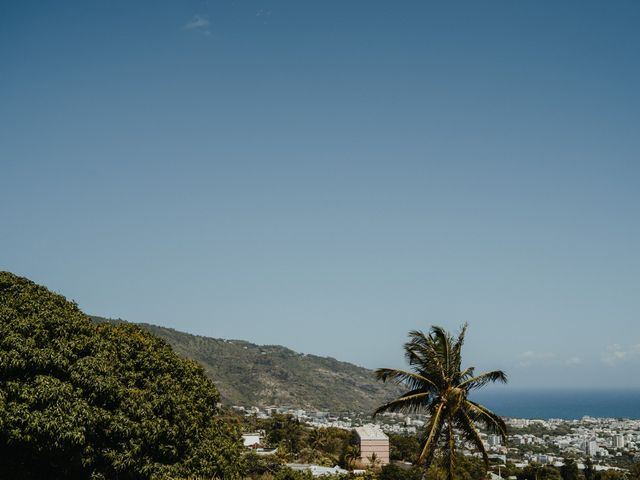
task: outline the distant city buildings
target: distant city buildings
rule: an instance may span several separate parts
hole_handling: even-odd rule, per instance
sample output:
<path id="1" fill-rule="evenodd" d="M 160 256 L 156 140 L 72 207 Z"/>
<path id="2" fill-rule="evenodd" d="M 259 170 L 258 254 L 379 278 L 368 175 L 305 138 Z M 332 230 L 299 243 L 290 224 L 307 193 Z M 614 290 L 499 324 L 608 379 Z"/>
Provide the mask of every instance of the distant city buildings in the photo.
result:
<path id="1" fill-rule="evenodd" d="M 624 435 L 615 435 L 613 438 L 613 447 L 616 448 L 624 448 L 625 444 L 625 439 Z"/>
<path id="2" fill-rule="evenodd" d="M 583 469 L 587 456 L 594 460 L 594 468 L 599 471 L 624 466 L 629 460 L 640 461 L 640 420 L 584 417 L 577 420 L 552 419 L 544 420 L 520 419 L 505 419 L 511 433 L 505 446 L 500 437 L 488 432 L 479 432 L 492 461 L 500 464 L 511 463 L 520 469 L 532 463 L 560 466 L 567 455 L 576 458 L 579 468 Z M 363 465 L 369 465 L 372 457 L 377 465 L 381 466 L 389 462 L 389 435 L 416 435 L 429 420 L 428 415 L 418 413 L 406 414 L 389 412 L 377 416 L 373 424 L 370 414 L 355 412 L 343 412 L 311 411 L 287 406 L 253 407 L 233 407 L 238 413 L 259 418 L 267 418 L 275 414 L 287 414 L 310 426 L 317 428 L 333 427 L 353 431 L 358 435 Z M 264 455 L 277 450 L 264 448 L 259 432 L 245 434 L 242 441 L 257 454 Z M 469 456 L 480 456 L 474 445 L 458 438 L 462 453 Z"/>

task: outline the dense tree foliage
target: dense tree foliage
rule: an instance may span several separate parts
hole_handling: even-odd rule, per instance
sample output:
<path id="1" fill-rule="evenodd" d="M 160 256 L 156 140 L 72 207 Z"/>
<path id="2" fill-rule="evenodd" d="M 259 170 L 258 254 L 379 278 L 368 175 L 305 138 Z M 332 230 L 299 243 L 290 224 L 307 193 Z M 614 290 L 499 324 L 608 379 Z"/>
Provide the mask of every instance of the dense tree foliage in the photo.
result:
<path id="1" fill-rule="evenodd" d="M 594 480 L 595 478 L 596 471 L 592 461 L 590 457 L 587 457 L 584 468 L 583 473 L 585 480 Z"/>
<path id="2" fill-rule="evenodd" d="M 579 480 L 580 474 L 578 467 L 574 459 L 566 458 L 568 459 L 564 459 L 563 465 L 560 468 L 560 473 L 562 480 Z"/>
<path id="3" fill-rule="evenodd" d="M 383 467 L 378 475 L 378 480 L 422 480 L 424 475 L 423 469 L 414 468 L 403 468 L 397 465 L 390 464 Z"/>
<path id="4" fill-rule="evenodd" d="M 614 470 L 605 470 L 596 472 L 595 477 L 596 480 L 626 480 L 627 476 L 624 471 Z"/>
<path id="5" fill-rule="evenodd" d="M 265 478 L 265 476 L 278 474 L 284 468 L 284 462 L 278 457 L 274 455 L 266 455 L 264 456 L 258 455 L 252 452 L 250 452 L 245 456 L 248 478 L 257 479 Z"/>
<path id="6" fill-rule="evenodd" d="M 383 467 L 377 476 L 377 480 L 421 480 L 425 478 L 435 480 L 445 479 L 448 475 L 447 471 L 440 466 L 432 464 L 425 474 L 425 470 L 419 466 L 413 465 L 401 465 L 392 463 Z M 484 480 L 487 478 L 483 463 L 482 461 L 476 458 L 458 455 L 455 466 L 455 477 L 461 480 Z"/>
<path id="7" fill-rule="evenodd" d="M 216 390 L 197 363 L 180 359 L 165 342 L 133 325 L 94 324 L 71 302 L 26 279 L 2 271 L 0 275 L 0 478 L 131 479 L 179 478 L 193 476 L 224 478 L 241 478 L 243 468 L 239 432 L 217 417 L 216 402 L 220 399 Z"/>
<path id="8" fill-rule="evenodd" d="M 284 461 L 303 463 L 311 463 L 331 467 L 337 465 L 348 466 L 349 462 L 345 456 L 353 436 L 351 431 L 333 427 L 319 428 L 312 428 L 303 424 L 293 416 L 285 414 L 275 414 L 268 419 L 260 419 L 248 417 L 243 419 L 245 431 L 262 430 L 265 434 L 265 445 L 278 448 L 278 456 Z M 359 457 L 359 451 L 356 451 L 355 458 Z"/>
<path id="9" fill-rule="evenodd" d="M 560 470 L 551 465 L 542 465 L 535 463 L 531 463 L 522 469 L 517 475 L 518 480 L 561 480 Z"/>
<path id="10" fill-rule="evenodd" d="M 298 420 L 290 415 L 275 414 L 269 419 L 266 426 L 267 438 L 270 444 L 284 447 L 288 450 L 294 453 L 298 453 L 300 449 L 304 429 Z"/>
<path id="11" fill-rule="evenodd" d="M 414 435 L 393 434 L 389 434 L 390 450 L 390 459 L 393 460 L 403 461 L 415 463 L 419 456 L 421 448 L 419 439 Z"/>

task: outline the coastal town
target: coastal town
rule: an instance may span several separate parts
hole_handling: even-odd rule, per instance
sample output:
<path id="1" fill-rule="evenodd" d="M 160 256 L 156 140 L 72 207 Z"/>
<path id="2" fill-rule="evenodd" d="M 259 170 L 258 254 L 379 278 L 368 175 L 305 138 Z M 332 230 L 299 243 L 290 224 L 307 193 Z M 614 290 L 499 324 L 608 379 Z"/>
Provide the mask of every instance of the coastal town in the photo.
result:
<path id="1" fill-rule="evenodd" d="M 500 475 L 501 467 L 525 468 L 530 465 L 550 465 L 560 468 L 569 457 L 576 462 L 578 469 L 583 470 L 588 458 L 592 463 L 595 471 L 624 470 L 632 463 L 640 461 L 640 420 L 617 418 L 597 418 L 585 416 L 580 419 L 527 419 L 509 418 L 505 419 L 509 429 L 507 443 L 503 444 L 499 436 L 488 432 L 480 432 L 496 474 Z M 384 413 L 372 419 L 370 415 L 353 412 L 334 413 L 325 411 L 314 411 L 283 406 L 271 406 L 267 408 L 234 406 L 234 410 L 242 415 L 265 419 L 277 414 L 289 415 L 301 422 L 315 428 L 332 427 L 352 431 L 360 436 L 362 431 L 367 431 L 371 437 L 374 432 L 379 432 L 381 438 L 394 435 L 417 436 L 430 418 L 422 414 Z M 463 443 L 462 454 L 475 458 L 480 454 Z M 376 453 L 382 464 L 389 462 L 389 451 Z M 258 444 L 260 440 L 258 435 L 244 445 Z M 275 452 L 266 448 L 265 453 Z M 364 453 L 361 460 L 367 460 Z"/>

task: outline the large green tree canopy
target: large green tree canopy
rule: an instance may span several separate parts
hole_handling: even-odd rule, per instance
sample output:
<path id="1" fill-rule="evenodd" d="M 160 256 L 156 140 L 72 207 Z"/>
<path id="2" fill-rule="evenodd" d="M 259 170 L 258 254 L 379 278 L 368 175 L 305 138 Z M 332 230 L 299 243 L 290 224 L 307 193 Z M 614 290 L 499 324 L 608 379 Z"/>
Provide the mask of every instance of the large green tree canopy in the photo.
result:
<path id="1" fill-rule="evenodd" d="M 95 324 L 71 302 L 28 280 L 6 272 L 0 272 L 0 478 L 33 478 L 158 479 L 196 476 L 210 478 L 240 478 L 242 471 L 241 443 L 238 432 L 223 422 L 217 414 L 218 392 L 197 363 L 179 358 L 165 342 L 131 324 Z"/>

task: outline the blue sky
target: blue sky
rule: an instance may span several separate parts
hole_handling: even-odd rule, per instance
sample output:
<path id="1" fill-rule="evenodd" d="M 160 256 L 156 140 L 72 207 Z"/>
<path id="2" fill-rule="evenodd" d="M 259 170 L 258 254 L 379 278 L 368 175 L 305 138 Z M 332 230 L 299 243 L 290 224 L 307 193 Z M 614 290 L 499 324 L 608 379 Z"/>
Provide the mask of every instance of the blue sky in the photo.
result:
<path id="1" fill-rule="evenodd" d="M 469 321 L 466 360 L 480 368 L 505 368 L 514 386 L 623 386 L 640 375 L 640 159 L 640 6 L 637 2 L 539 1 L 433 2 L 297 1 L 111 1 L 2 2 L 0 6 L 0 189 L 0 267 L 28 277 L 74 300 L 88 313 L 158 324 L 203 335 L 286 345 L 301 352 L 329 355 L 370 367 L 402 365 L 402 346 L 408 331 L 438 324 L 454 330 Z"/>

